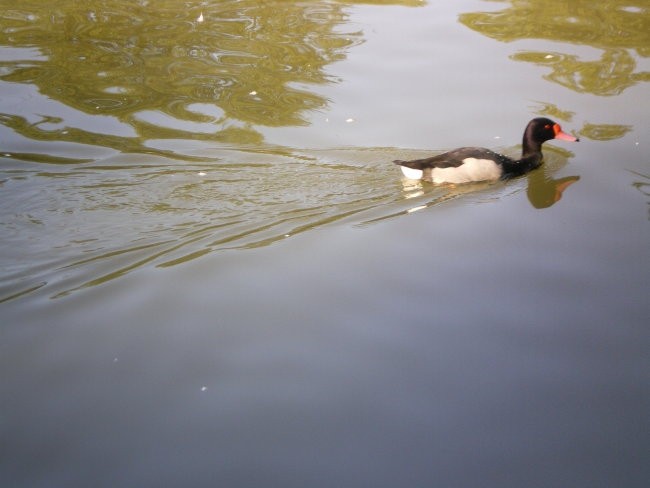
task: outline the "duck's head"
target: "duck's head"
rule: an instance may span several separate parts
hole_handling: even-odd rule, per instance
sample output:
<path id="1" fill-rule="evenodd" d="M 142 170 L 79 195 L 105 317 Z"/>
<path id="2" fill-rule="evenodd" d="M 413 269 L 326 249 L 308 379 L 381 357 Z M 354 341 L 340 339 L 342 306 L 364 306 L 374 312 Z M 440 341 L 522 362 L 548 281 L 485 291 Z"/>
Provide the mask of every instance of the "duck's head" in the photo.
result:
<path id="1" fill-rule="evenodd" d="M 530 142 L 535 142 L 539 144 L 552 139 L 558 139 L 573 142 L 579 141 L 578 138 L 564 132 L 559 124 L 548 118 L 535 118 L 529 122 L 524 135 L 524 140 L 528 140 Z"/>

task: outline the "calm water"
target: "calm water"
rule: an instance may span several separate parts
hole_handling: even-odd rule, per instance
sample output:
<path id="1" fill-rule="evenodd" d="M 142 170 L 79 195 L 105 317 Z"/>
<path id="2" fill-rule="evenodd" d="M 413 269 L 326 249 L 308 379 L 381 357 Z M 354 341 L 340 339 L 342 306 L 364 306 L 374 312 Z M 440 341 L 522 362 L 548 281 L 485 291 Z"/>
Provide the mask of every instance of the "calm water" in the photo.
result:
<path id="1" fill-rule="evenodd" d="M 342 2 L 236 1 L 0 1 L 0 485 L 15 487 L 158 486 L 299 487 L 645 487 L 650 477 L 650 354 L 650 88 L 650 5 L 640 1 L 575 2 L 461 1 L 449 5 L 415 0 Z M 538 115 L 551 116 L 582 142 L 546 144 L 544 167 L 526 177 L 503 183 L 442 187 L 406 181 L 389 161 L 431 154 L 463 145 L 483 145 L 516 156 L 525 122 Z"/>

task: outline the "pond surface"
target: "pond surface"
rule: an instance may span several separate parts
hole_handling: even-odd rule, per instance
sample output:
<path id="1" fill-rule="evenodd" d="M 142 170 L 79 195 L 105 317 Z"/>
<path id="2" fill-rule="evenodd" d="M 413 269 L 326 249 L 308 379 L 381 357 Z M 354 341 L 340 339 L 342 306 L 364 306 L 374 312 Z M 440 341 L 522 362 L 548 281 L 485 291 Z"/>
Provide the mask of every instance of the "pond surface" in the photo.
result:
<path id="1" fill-rule="evenodd" d="M 247 487 L 386 486 L 642 488 L 650 477 L 648 423 L 650 407 L 650 118 L 650 7 L 643 1 L 458 1 L 450 5 L 421 1 L 74 1 L 0 0 L 0 439 L 0 485 L 16 487 L 217 486 Z M 545 166 L 525 177 L 492 184 L 437 186 L 405 180 L 391 161 L 433 154 L 464 145 L 481 145 L 516 156 L 526 122 L 537 115 L 551 117 L 582 140 L 576 145 L 557 140 L 544 145 Z"/>

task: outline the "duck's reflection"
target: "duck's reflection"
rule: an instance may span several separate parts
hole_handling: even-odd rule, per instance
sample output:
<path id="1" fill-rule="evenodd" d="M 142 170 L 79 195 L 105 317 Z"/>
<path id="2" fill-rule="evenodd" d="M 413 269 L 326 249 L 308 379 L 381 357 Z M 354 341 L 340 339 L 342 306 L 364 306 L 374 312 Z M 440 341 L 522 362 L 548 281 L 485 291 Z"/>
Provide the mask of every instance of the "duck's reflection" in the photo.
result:
<path id="1" fill-rule="evenodd" d="M 458 185 L 436 185 L 418 180 L 413 180 L 402 178 L 402 185 L 403 197 L 407 200 L 417 200 L 417 204 L 406 209 L 375 220 L 381 220 L 415 212 L 470 194 L 481 195 L 480 201 L 497 200 L 503 195 L 503 191 L 498 195 L 492 195 L 486 198 L 484 190 L 494 187 L 500 183 L 487 182 Z M 522 178 L 518 181 L 526 181 L 526 195 L 531 206 L 537 209 L 545 209 L 551 207 L 560 200 L 567 189 L 580 180 L 580 176 L 576 175 L 554 178 L 553 175 L 560 169 L 555 165 L 544 165 L 538 169 L 528 174 L 525 180 Z M 510 192 L 509 186 L 512 182 L 505 185 L 506 194 L 516 193 L 520 188 L 514 188 Z M 435 197 L 423 203 L 421 197 L 431 195 Z M 564 166 L 565 162 L 559 166 Z"/>
<path id="2" fill-rule="evenodd" d="M 628 171 L 635 176 L 636 180 L 632 183 L 632 187 L 639 191 L 646 198 L 648 207 L 648 218 L 650 221 L 650 197 L 650 180 L 650 176 L 634 171 L 630 170 Z"/>
<path id="3" fill-rule="evenodd" d="M 564 191 L 579 180 L 580 176 L 569 176 L 556 179 L 551 178 L 543 171 L 535 171 L 528 176 L 527 193 L 528 200 L 533 207 L 539 209 L 545 209 L 555 204 L 562 198 Z"/>

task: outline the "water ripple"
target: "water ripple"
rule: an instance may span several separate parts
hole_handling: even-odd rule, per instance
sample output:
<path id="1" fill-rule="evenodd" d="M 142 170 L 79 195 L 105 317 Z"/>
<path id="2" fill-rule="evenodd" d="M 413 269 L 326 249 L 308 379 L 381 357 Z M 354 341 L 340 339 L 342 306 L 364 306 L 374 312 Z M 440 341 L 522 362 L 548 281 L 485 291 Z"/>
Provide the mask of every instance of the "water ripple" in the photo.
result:
<path id="1" fill-rule="evenodd" d="M 262 247 L 337 222 L 362 225 L 397 217 L 461 197 L 479 202 L 518 192 L 525 188 L 525 181 L 455 187 L 439 187 L 400 180 L 398 169 L 388 162 L 405 152 L 391 149 L 348 149 L 321 151 L 291 151 L 269 148 L 265 151 L 219 151 L 211 161 L 191 164 L 158 158 L 148 162 L 125 155 L 108 158 L 101 162 L 48 166 L 9 159 L 1 176 L 4 205 L 0 212 L 0 225 L 5 243 L 0 253 L 2 276 L 0 283 L 0 302 L 39 292 L 53 299 L 111 281 L 144 267 L 166 268 L 184 263 L 214 252 Z M 549 169 L 566 160 L 566 154 L 548 150 Z M 416 158 L 421 152 L 411 151 Z"/>

